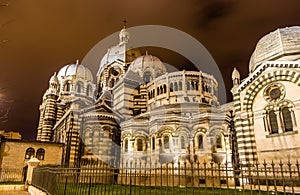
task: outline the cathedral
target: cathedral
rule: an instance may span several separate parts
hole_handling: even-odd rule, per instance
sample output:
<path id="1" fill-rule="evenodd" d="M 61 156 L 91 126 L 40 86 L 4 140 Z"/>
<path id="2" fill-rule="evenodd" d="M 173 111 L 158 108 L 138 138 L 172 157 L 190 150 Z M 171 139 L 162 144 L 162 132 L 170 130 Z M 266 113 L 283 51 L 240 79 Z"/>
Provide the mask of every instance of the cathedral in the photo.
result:
<path id="1" fill-rule="evenodd" d="M 300 117 L 300 68 L 299 64 L 300 54 L 300 27 L 292 27 L 279 29 L 261 38 L 256 47 L 249 64 L 250 73 L 245 79 L 241 80 L 238 70 L 234 69 L 232 75 L 233 86 L 231 90 L 233 97 L 233 101 L 221 106 L 218 99 L 218 83 L 214 76 L 201 71 L 184 70 L 176 71 L 169 71 L 161 60 L 157 57 L 148 53 L 142 55 L 138 49 L 131 49 L 128 45 L 130 35 L 125 27 L 119 32 L 119 43 L 109 49 L 100 62 L 95 82 L 90 70 L 78 62 L 64 66 L 49 79 L 49 87 L 43 95 L 37 132 L 37 141 L 63 143 L 62 164 L 67 165 L 79 163 L 83 159 L 98 159 L 114 166 L 135 163 L 145 163 L 162 164 L 170 162 L 193 162 L 238 163 L 245 164 L 257 161 L 268 160 L 292 160 L 300 157 L 300 137 L 298 133 L 297 121 Z"/>

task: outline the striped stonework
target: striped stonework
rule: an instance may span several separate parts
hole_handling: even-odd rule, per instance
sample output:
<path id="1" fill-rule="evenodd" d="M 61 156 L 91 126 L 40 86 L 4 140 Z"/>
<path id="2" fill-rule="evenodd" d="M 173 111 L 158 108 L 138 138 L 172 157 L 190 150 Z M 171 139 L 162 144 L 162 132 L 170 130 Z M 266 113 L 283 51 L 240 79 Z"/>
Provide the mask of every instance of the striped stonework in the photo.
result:
<path id="1" fill-rule="evenodd" d="M 56 119 L 56 102 L 57 96 L 53 94 L 47 94 L 46 97 L 45 101 L 43 101 L 43 103 L 40 108 L 40 120 L 38 130 L 37 140 L 40 141 L 50 141 L 52 137 L 53 133 L 52 134 L 52 129 L 55 123 Z"/>
<path id="2" fill-rule="evenodd" d="M 289 81 L 296 84 L 300 87 L 300 82 L 299 80 L 300 76 L 299 67 L 298 63 L 294 62 L 268 62 L 263 64 L 256 70 L 252 73 L 238 86 L 232 90 L 235 113 L 235 127 L 237 135 L 238 148 L 240 160 L 242 164 L 252 163 L 258 160 L 257 156 L 255 135 L 254 134 L 254 126 L 253 103 L 256 96 L 265 86 L 275 82 L 285 81 Z"/>

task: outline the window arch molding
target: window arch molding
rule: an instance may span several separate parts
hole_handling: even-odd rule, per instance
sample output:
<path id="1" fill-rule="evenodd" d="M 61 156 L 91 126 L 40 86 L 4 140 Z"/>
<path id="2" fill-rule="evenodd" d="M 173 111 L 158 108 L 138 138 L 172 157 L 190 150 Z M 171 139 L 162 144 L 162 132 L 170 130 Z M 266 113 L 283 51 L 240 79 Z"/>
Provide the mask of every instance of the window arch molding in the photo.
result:
<path id="1" fill-rule="evenodd" d="M 135 139 L 135 151 L 142 152 L 142 151 L 146 151 L 147 147 L 146 142 L 146 138 L 143 136 L 137 136 Z"/>
<path id="2" fill-rule="evenodd" d="M 26 149 L 25 155 L 25 159 L 30 159 L 34 157 L 35 155 L 35 149 L 31 147 L 30 147 Z"/>
<path id="3" fill-rule="evenodd" d="M 157 140 L 155 135 L 154 134 L 151 138 L 151 148 L 152 150 L 156 150 L 156 142 Z"/>
<path id="4" fill-rule="evenodd" d="M 293 131 L 293 125 L 292 116 L 292 112 L 289 107 L 285 106 L 286 107 L 281 107 L 280 110 L 281 120 L 282 118 L 283 129 L 285 132 L 289 131 Z"/>
<path id="5" fill-rule="evenodd" d="M 194 146 L 196 150 L 199 150 L 204 149 L 204 144 L 205 146 L 204 142 L 206 138 L 206 136 L 204 132 L 199 132 L 195 134 L 194 141 Z"/>
<path id="6" fill-rule="evenodd" d="M 36 158 L 39 160 L 44 160 L 45 156 L 45 149 L 41 148 L 39 148 L 36 153 Z"/>
<path id="7" fill-rule="evenodd" d="M 198 128 L 194 129 L 193 137 L 194 143 L 194 147 L 196 151 L 199 150 L 204 149 L 206 144 L 205 143 L 207 130 L 206 129 L 201 127 L 196 127 Z M 201 142 L 199 146 L 199 136 L 202 136 L 202 143 Z M 202 144 L 202 146 L 200 145 Z"/>
<path id="8" fill-rule="evenodd" d="M 76 84 L 76 90 L 78 93 L 82 93 L 84 90 L 84 85 L 82 81 L 78 81 Z"/>
<path id="9" fill-rule="evenodd" d="M 125 138 L 124 139 L 123 144 L 124 152 L 128 152 L 129 150 L 129 138 L 127 137 Z"/>
<path id="10" fill-rule="evenodd" d="M 175 137 L 179 137 L 175 140 L 173 141 L 176 143 L 173 143 L 179 146 L 177 147 L 181 150 L 185 150 L 188 147 L 189 143 L 190 133 L 187 127 L 181 126 L 178 128 L 177 128 L 174 134 Z"/>
<path id="11" fill-rule="evenodd" d="M 86 88 L 86 94 L 87 96 L 91 96 L 92 94 L 92 87 L 89 83 Z"/>
<path id="12" fill-rule="evenodd" d="M 225 134 L 224 136 L 225 131 L 220 127 L 216 127 L 212 129 L 211 129 L 209 133 L 210 141 L 211 146 L 212 150 L 221 150 L 225 149 Z"/>
<path id="13" fill-rule="evenodd" d="M 66 92 L 70 92 L 71 90 L 71 85 L 72 87 L 71 82 L 72 81 L 66 81 L 63 86 L 63 90 Z"/>
<path id="14" fill-rule="evenodd" d="M 161 140 L 162 148 L 165 150 L 170 150 L 171 146 L 171 135 L 167 133 L 166 133 L 162 135 Z"/>
<path id="15" fill-rule="evenodd" d="M 294 107 L 293 103 L 289 100 L 283 100 L 276 103 L 269 103 L 264 109 L 264 116 L 263 118 L 264 122 L 265 130 L 269 135 L 274 134 L 278 134 L 286 132 L 293 131 L 296 129 L 296 121 L 294 111 L 293 112 Z"/>
<path id="16" fill-rule="evenodd" d="M 181 133 L 179 136 L 179 148 L 182 150 L 184 150 L 188 147 L 189 143 L 188 137 L 185 133 Z"/>

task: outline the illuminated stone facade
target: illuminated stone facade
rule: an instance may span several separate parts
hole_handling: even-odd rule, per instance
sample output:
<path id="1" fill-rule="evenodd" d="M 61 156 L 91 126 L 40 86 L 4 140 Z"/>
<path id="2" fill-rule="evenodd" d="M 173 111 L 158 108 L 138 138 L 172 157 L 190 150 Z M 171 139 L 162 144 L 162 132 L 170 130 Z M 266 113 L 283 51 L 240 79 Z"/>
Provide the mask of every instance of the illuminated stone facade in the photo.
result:
<path id="1" fill-rule="evenodd" d="M 218 83 L 214 76 L 200 71 L 185 70 L 169 72 L 160 59 L 147 53 L 143 55 L 136 49 L 128 49 L 130 35 L 125 27 L 119 34 L 119 43 L 108 50 L 101 60 L 95 85 L 91 72 L 85 67 L 78 63 L 65 66 L 56 74 L 51 77 L 49 87 L 43 97 L 43 101 L 40 107 L 40 120 L 38 130 L 37 140 L 50 142 L 65 143 L 62 160 L 64 164 L 76 163 L 81 159 L 98 159 L 114 165 L 121 163 L 143 163 L 150 162 L 160 164 L 170 162 L 200 162 L 207 161 L 232 163 L 232 156 L 239 157 L 241 163 L 273 159 L 299 159 L 299 139 L 297 123 L 300 114 L 299 107 L 299 59 L 300 31 L 298 26 L 275 31 L 264 37 L 259 41 L 250 61 L 250 75 L 241 82 L 239 72 L 235 69 L 232 74 L 233 84 L 232 92 L 233 96 L 233 102 L 220 106 L 218 99 Z M 236 132 L 237 143 L 234 143 L 235 137 L 234 128 Z"/>
<path id="2" fill-rule="evenodd" d="M 300 138 L 298 130 L 298 126 L 300 115 L 300 97 L 300 85 L 299 81 L 300 75 L 300 66 L 299 62 L 300 56 L 300 27 L 291 27 L 279 29 L 266 35 L 260 39 L 252 56 L 249 65 L 250 73 L 248 77 L 241 81 L 237 70 L 234 70 L 232 77 L 234 81 L 234 85 L 232 89 L 235 114 L 235 124 L 237 135 L 240 160 L 243 164 L 248 162 L 268 160 L 269 161 L 285 161 L 299 159 L 300 155 Z"/>

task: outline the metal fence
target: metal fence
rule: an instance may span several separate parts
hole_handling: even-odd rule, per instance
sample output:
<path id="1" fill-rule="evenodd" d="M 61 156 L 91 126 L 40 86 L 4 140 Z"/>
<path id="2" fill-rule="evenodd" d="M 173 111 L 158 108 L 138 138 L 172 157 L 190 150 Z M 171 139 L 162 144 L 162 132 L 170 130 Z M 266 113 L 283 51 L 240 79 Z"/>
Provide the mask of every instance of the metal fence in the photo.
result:
<path id="1" fill-rule="evenodd" d="M 9 183 L 24 182 L 26 178 L 26 169 L 18 168 L 0 168 L 0 183 Z"/>
<path id="2" fill-rule="evenodd" d="M 230 164 L 202 163 L 169 163 L 164 165 L 147 163 L 135 163 L 125 164 L 118 168 L 113 167 L 99 161 L 92 162 L 83 164 L 79 167 L 38 167 L 34 169 L 33 176 L 32 185 L 50 194 L 135 194 L 282 194 L 296 194 L 300 193 L 300 174 L 298 162 L 285 164 L 281 163 L 276 164 L 272 163 L 253 164 L 234 169 Z"/>

